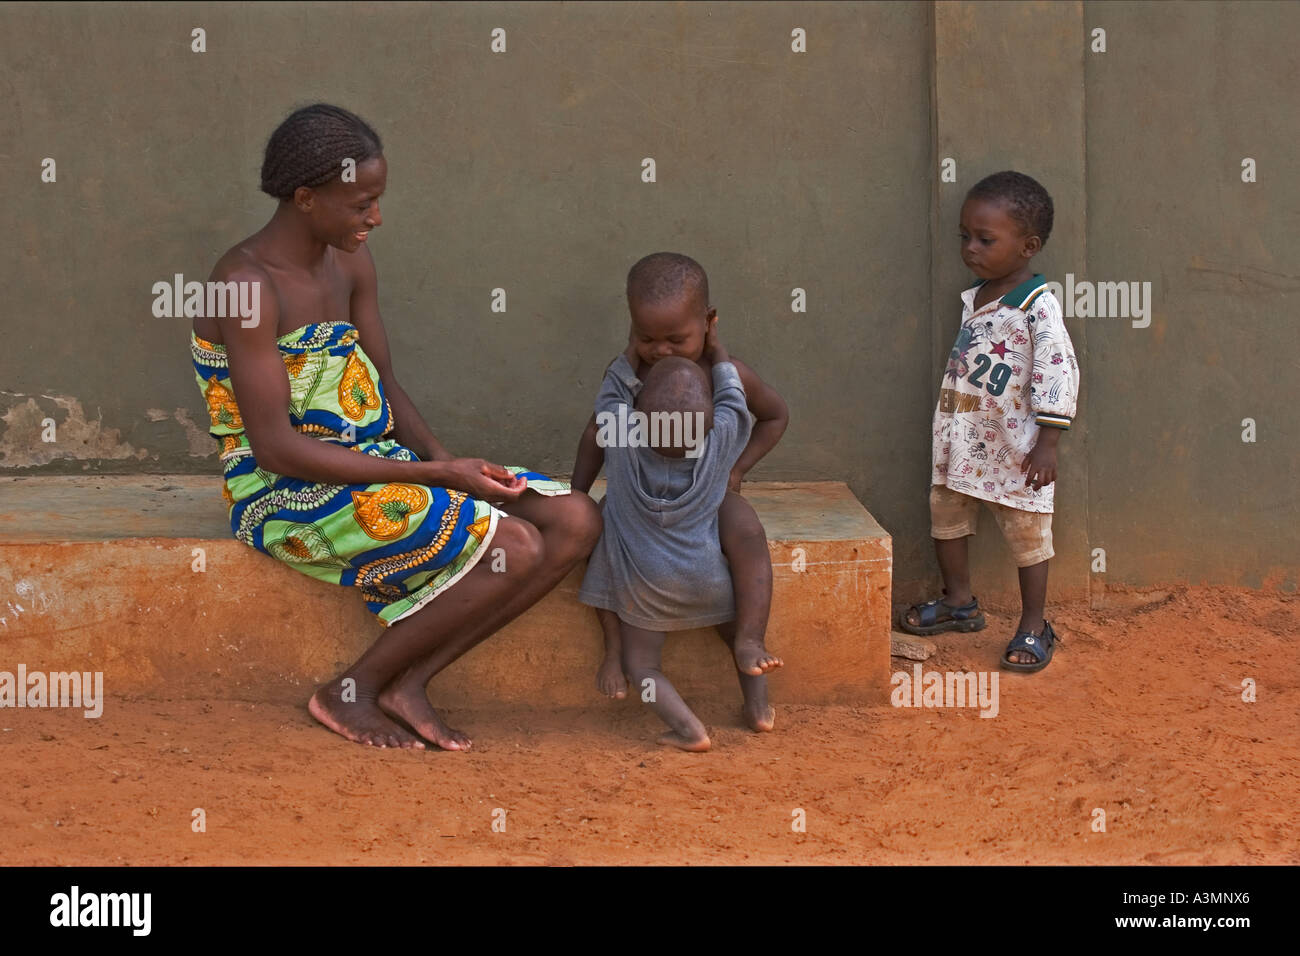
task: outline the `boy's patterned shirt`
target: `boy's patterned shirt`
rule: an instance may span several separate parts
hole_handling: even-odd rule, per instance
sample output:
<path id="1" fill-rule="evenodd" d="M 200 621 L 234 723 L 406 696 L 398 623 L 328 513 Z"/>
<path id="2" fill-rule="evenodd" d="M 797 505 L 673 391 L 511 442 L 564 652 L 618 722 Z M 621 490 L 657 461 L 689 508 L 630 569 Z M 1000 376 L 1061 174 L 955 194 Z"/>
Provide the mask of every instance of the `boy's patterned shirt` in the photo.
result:
<path id="1" fill-rule="evenodd" d="M 1040 426 L 1068 429 L 1076 412 L 1079 383 L 1078 365 L 1059 302 L 1048 289 L 1043 275 L 1036 276 L 976 311 L 972 305 L 982 282 L 962 293 L 963 315 L 961 327 L 949 358 L 933 420 L 932 482 L 971 496 L 1029 512 L 1050 513 L 1054 510 L 1054 483 L 1038 490 L 1027 487 L 1021 465 L 1037 441 Z"/>

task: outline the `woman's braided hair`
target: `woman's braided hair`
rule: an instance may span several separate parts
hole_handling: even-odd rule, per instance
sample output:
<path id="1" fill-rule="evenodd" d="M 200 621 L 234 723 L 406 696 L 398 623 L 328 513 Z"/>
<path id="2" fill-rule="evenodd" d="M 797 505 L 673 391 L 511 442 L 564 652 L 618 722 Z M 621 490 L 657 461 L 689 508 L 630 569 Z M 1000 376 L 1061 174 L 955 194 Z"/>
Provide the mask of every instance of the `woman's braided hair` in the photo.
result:
<path id="1" fill-rule="evenodd" d="M 369 125 L 350 111 L 331 105 L 320 103 L 297 109 L 277 127 L 267 143 L 261 175 L 261 191 L 281 200 L 292 199 L 295 190 L 300 186 L 315 187 L 340 177 L 344 160 L 349 158 L 359 164 L 382 153 L 382 144 L 378 135 Z"/>

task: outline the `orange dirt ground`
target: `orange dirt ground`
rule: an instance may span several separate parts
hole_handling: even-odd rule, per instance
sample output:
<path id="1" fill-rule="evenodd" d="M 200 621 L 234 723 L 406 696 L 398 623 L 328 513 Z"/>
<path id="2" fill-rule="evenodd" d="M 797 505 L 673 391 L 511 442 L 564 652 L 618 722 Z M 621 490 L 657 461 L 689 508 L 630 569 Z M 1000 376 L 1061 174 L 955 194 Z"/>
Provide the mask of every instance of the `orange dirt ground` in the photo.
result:
<path id="1" fill-rule="evenodd" d="M 890 864 L 941 863 L 1215 864 L 1300 862 L 1296 833 L 1300 810 L 1299 600 L 1294 596 L 1238 590 L 1181 587 L 1153 594 L 1107 594 L 1108 610 L 1061 604 L 1052 618 L 1064 641 L 1050 667 L 1038 675 L 1001 674 L 999 716 L 982 720 L 976 710 L 780 706 L 782 679 L 773 679 L 778 731 L 759 737 L 740 728 L 735 687 L 694 703 L 713 733 L 714 751 L 695 756 L 655 746 L 658 723 L 636 703 L 605 704 L 593 689 L 592 707 L 570 711 L 448 712 L 449 722 L 473 734 L 476 748 L 469 754 L 374 750 L 346 742 L 313 723 L 301 701 L 260 702 L 109 698 L 98 721 L 69 710 L 0 710 L 0 864 Z M 978 635 L 943 635 L 925 670 L 993 670 L 1014 619 L 1002 612 Z M 191 831 L 192 809 L 206 811 L 206 833 Z M 1257 702 L 1242 702 L 1242 679 L 1257 683 Z M 1093 808 L 1105 810 L 1106 833 L 1092 832 Z M 806 833 L 792 831 L 793 809 L 806 811 Z M 494 808 L 505 809 L 505 832 L 492 831 Z"/>

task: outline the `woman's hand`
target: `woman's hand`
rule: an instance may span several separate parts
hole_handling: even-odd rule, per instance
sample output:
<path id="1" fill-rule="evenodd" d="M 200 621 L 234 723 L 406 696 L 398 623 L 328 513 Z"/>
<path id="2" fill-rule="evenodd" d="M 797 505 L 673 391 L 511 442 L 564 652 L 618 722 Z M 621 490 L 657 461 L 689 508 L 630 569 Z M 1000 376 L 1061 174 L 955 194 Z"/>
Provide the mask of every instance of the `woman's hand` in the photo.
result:
<path id="1" fill-rule="evenodd" d="M 465 492 L 474 497 L 491 502 L 510 501 L 517 500 L 527 488 L 527 479 L 511 475 L 504 467 L 481 459 L 459 458 L 437 463 L 438 477 L 430 483 Z"/>

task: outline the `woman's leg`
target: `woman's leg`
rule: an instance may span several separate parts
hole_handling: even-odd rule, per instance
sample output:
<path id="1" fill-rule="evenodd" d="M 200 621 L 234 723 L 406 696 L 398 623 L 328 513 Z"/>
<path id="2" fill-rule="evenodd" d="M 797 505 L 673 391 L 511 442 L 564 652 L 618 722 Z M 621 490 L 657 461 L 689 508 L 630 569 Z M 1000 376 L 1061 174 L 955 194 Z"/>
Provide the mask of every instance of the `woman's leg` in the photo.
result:
<path id="1" fill-rule="evenodd" d="M 425 607 L 385 629 L 372 646 L 343 674 L 317 690 L 309 704 L 309 711 L 326 726 L 353 741 L 380 746 L 422 746 L 384 715 L 391 710 L 383 705 L 380 692 L 412 663 L 450 645 L 475 625 L 489 609 L 498 607 L 526 582 L 542 561 L 541 537 L 531 525 L 518 519 L 501 519 L 490 545 L 506 549 L 507 571 L 493 572 L 489 562 L 480 560 L 462 579 Z M 433 741 L 441 746 L 457 741 Z"/>
<path id="2" fill-rule="evenodd" d="M 513 517 L 501 520 L 499 527 L 509 524 L 526 528 L 530 545 L 518 555 L 494 537 L 487 548 L 506 547 L 504 571 L 492 572 L 490 559 L 481 560 L 472 573 L 484 568 L 488 575 L 508 581 L 508 585 L 478 606 L 472 619 L 464 620 L 400 672 L 378 694 L 378 704 L 385 712 L 406 722 L 420 735 L 444 749 L 468 749 L 472 742 L 463 734 L 445 726 L 428 700 L 427 685 L 433 676 L 522 613 L 552 589 L 593 549 L 601 530 L 600 513 L 590 498 L 580 492 L 550 498 L 527 491 L 518 501 L 501 507 Z M 435 608 L 464 585 L 468 575 L 413 618 Z"/>

